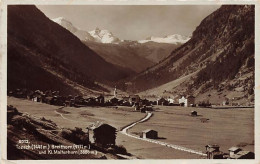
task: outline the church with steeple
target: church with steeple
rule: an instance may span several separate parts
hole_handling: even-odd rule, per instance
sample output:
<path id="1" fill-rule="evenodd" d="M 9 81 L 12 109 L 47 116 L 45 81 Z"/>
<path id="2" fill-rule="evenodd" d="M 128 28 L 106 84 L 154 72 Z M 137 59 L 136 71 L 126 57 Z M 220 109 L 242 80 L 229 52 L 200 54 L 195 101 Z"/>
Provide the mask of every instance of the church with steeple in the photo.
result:
<path id="1" fill-rule="evenodd" d="M 114 94 L 115 99 L 117 96 L 117 90 L 115 85 Z"/>

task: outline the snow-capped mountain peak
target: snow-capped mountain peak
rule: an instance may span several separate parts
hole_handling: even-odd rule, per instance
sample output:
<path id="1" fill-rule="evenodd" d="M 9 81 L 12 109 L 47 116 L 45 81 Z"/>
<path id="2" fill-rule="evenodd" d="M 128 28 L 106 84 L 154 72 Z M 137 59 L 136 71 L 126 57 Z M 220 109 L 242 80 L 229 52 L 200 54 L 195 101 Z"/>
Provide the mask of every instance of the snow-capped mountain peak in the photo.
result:
<path id="1" fill-rule="evenodd" d="M 53 20 L 53 21 L 60 25 L 68 30 L 73 33 L 77 31 L 77 28 L 73 26 L 73 24 L 69 21 L 63 17 L 59 17 L 51 20 Z"/>
<path id="2" fill-rule="evenodd" d="M 150 37 L 146 38 L 148 39 L 142 40 L 137 41 L 140 43 L 144 43 L 152 41 L 154 42 L 161 43 L 177 44 L 182 44 L 187 42 L 190 38 L 191 37 L 184 36 L 177 34 L 172 34 L 174 35 L 170 35 L 163 37 L 153 37 L 155 36 Z"/>
<path id="3" fill-rule="evenodd" d="M 110 43 L 117 44 L 122 42 L 126 42 L 123 40 L 121 40 L 117 37 L 113 35 L 113 33 L 107 30 L 101 29 L 97 27 L 93 30 L 88 32 L 80 29 L 74 26 L 70 21 L 63 17 L 59 17 L 51 20 L 53 21 L 60 25 L 72 33 L 81 40 L 84 41 L 92 41 L 102 43 Z M 186 36 L 184 36 L 177 34 L 172 34 L 174 35 L 170 35 L 163 37 L 155 37 L 153 36 L 146 39 L 137 41 L 139 43 L 144 43 L 152 41 L 154 42 L 161 43 L 178 44 L 182 44 L 188 41 L 190 38 Z"/>
<path id="4" fill-rule="evenodd" d="M 103 43 L 118 43 L 120 42 L 119 38 L 115 37 L 110 31 L 106 30 L 101 30 L 97 27 L 95 30 L 91 31 L 89 31 L 90 35 L 94 38 L 95 38 L 96 41 Z"/>
<path id="5" fill-rule="evenodd" d="M 53 21 L 60 25 L 72 33 L 81 40 L 84 41 L 91 41 L 103 43 L 117 43 L 121 42 L 121 40 L 114 36 L 110 31 L 106 30 L 101 30 L 97 27 L 95 30 L 91 31 L 86 31 L 79 29 L 73 25 L 70 21 L 63 17 L 59 17 L 51 20 Z"/>
<path id="6" fill-rule="evenodd" d="M 87 31 L 81 30 L 74 26 L 70 21 L 63 17 L 59 17 L 51 20 L 53 21 L 60 25 L 69 31 L 81 40 L 84 41 L 94 41 L 94 39 Z"/>

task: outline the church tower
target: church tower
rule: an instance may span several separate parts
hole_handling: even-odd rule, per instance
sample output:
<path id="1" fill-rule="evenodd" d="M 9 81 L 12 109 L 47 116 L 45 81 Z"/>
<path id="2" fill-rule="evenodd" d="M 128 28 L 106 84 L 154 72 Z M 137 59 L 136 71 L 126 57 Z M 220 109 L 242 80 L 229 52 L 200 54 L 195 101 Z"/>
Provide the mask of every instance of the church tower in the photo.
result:
<path id="1" fill-rule="evenodd" d="M 115 99 L 117 96 L 117 90 L 115 85 L 114 94 Z"/>

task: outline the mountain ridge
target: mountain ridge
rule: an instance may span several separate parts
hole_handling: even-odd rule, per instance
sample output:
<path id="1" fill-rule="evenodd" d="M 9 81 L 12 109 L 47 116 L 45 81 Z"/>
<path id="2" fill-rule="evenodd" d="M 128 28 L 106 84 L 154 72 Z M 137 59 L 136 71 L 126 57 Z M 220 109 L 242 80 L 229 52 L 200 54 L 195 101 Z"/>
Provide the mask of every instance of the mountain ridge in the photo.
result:
<path id="1" fill-rule="evenodd" d="M 8 77 L 8 89 L 24 88 L 33 89 L 39 89 L 43 90 L 50 89 L 58 89 L 65 93 L 80 93 L 80 91 L 75 89 L 73 86 L 79 86 L 101 91 L 107 91 L 95 83 L 96 81 L 109 84 L 127 76 L 132 72 L 118 66 L 115 66 L 107 62 L 88 47 L 82 43 L 79 39 L 66 29 L 55 23 L 48 18 L 38 9 L 32 5 L 10 5 L 8 8 L 8 61 L 7 65 Z"/>
<path id="2" fill-rule="evenodd" d="M 68 30 L 80 39 L 80 40 L 85 41 L 92 41 L 100 43 L 107 43 L 118 44 L 126 42 L 124 41 L 128 42 L 129 41 L 119 39 L 119 38 L 114 35 L 113 34 L 113 33 L 108 30 L 102 29 L 102 30 L 97 27 L 94 30 L 90 31 L 85 31 L 78 28 L 73 25 L 70 21 L 63 17 L 57 17 L 59 18 L 50 19 Z M 190 38 L 186 36 L 183 36 L 179 34 L 174 34 L 163 37 L 157 37 L 151 36 L 150 39 L 140 40 L 132 41 L 130 42 L 141 43 L 139 44 L 150 42 L 162 43 L 175 44 L 182 44 L 188 41 Z"/>
<path id="3" fill-rule="evenodd" d="M 204 19 L 202 21 L 193 33 L 192 37 L 190 40 L 173 51 L 168 57 L 149 69 L 142 72 L 130 80 L 131 86 L 127 87 L 134 92 L 138 92 L 144 95 L 149 94 L 149 92 L 144 93 L 146 89 L 156 93 L 157 87 L 196 72 L 193 76 L 182 82 L 168 90 L 160 90 L 159 94 L 163 94 L 163 92 L 169 92 L 173 94 L 192 94 L 198 97 L 198 101 L 209 99 L 213 101 L 214 98 L 219 100 L 218 103 L 226 98 L 231 99 L 239 99 L 236 101 L 246 102 L 253 101 L 254 79 L 254 5 L 224 5 Z"/>

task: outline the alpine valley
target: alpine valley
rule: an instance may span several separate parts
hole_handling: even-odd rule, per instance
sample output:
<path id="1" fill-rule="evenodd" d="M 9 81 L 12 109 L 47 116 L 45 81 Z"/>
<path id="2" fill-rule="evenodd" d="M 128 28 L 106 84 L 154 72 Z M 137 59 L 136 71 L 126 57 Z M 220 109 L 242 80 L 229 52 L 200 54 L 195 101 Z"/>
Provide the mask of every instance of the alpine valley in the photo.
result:
<path id="1" fill-rule="evenodd" d="M 254 6 L 239 5 L 241 6 L 224 5 L 205 18 L 195 30 L 191 37 L 174 34 L 162 37 L 152 36 L 142 40 L 122 40 L 107 30 L 95 29 L 91 31 L 85 31 L 76 27 L 68 20 L 62 17 L 50 20 L 39 10 L 34 6 L 9 6 L 8 12 L 8 89 L 25 87 L 35 89 L 59 89 L 72 94 L 79 93 L 83 94 L 109 92 L 116 84 L 121 91 L 140 94 L 145 97 L 155 97 L 167 94 L 174 94 L 178 93 L 195 95 L 197 101 L 211 100 L 215 102 L 220 102 L 227 98 L 244 103 L 254 101 Z"/>

